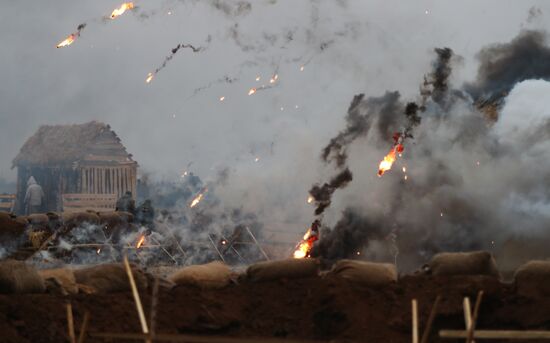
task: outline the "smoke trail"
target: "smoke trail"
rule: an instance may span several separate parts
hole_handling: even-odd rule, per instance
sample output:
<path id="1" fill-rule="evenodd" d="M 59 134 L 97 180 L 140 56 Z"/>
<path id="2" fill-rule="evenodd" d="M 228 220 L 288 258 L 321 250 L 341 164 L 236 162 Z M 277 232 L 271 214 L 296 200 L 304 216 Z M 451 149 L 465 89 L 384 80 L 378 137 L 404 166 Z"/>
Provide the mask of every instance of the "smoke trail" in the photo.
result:
<path id="1" fill-rule="evenodd" d="M 190 44 L 179 44 L 174 48 L 172 49 L 170 55 L 166 56 L 162 64 L 158 67 L 151 73 L 148 74 L 146 81 L 148 83 L 163 69 L 165 68 L 168 62 L 172 60 L 176 53 L 181 49 L 187 48 L 191 49 L 194 53 L 197 53 L 202 51 L 205 49 L 202 47 L 198 47 L 198 48 Z"/>
<path id="2" fill-rule="evenodd" d="M 348 183 L 352 181 L 353 177 L 351 172 L 347 168 L 332 178 L 329 182 L 322 185 L 313 185 L 309 192 L 313 198 L 317 206 L 315 211 L 315 215 L 319 215 L 323 213 L 326 208 L 330 206 L 331 202 L 332 195 L 336 189 L 345 187 Z"/>

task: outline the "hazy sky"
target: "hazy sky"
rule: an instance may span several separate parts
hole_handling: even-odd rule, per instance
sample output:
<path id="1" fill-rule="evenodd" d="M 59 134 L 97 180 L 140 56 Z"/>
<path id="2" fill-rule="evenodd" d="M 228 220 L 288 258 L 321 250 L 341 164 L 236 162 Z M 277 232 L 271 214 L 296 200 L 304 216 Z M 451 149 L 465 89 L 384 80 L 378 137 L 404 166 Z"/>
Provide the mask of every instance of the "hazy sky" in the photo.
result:
<path id="1" fill-rule="evenodd" d="M 161 176 L 177 174 L 192 162 L 190 169 L 206 179 L 213 178 L 219 168 L 230 167 L 235 182 L 231 192 L 255 193 L 255 199 L 302 204 L 310 185 L 328 173 L 319 166 L 320 149 L 343 127 L 346 110 L 354 94 L 382 95 L 386 90 L 400 90 L 405 97 L 417 93 L 418 85 L 432 60 L 434 47 L 448 46 L 464 59 L 453 77 L 456 84 L 474 77 L 477 66 L 475 56 L 481 47 L 491 43 L 508 41 L 526 27 L 547 29 L 546 19 L 550 5 L 545 1 L 474 0 L 466 1 L 263 0 L 251 1 L 248 7 L 244 1 L 219 0 L 163 1 L 136 1 L 137 9 L 114 20 L 102 20 L 121 2 L 109 0 L 60 0 L 41 5 L 33 1 L 0 1 L 0 46 L 0 175 L 12 179 L 11 161 L 27 138 L 42 124 L 68 124 L 99 120 L 110 124 L 143 169 Z M 189 43 L 207 48 L 198 54 L 186 49 L 180 50 L 150 84 L 144 83 L 147 73 L 154 70 L 178 43 Z M 88 23 L 72 46 L 58 50 L 54 46 L 84 22 Z M 273 87 L 248 96 L 248 89 L 266 84 L 275 71 L 280 76 Z M 238 79 L 231 83 L 215 82 L 225 76 Z M 195 89 L 211 85 L 193 96 Z"/>

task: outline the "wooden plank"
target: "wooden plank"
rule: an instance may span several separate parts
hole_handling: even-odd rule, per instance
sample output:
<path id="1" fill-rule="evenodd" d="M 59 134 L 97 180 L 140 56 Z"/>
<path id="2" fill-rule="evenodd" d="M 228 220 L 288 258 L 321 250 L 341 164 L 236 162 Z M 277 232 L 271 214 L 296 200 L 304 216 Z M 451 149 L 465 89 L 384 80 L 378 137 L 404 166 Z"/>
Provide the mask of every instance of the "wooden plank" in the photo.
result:
<path id="1" fill-rule="evenodd" d="M 521 340 L 530 339 L 550 339 L 550 331 L 527 331 L 505 330 L 475 330 L 473 338 L 477 340 L 482 339 L 523 339 Z M 468 335 L 468 331 L 464 330 L 442 330 L 438 333 L 441 338 L 458 339 L 466 339 Z"/>
<path id="2" fill-rule="evenodd" d="M 239 337 L 227 337 L 200 335 L 202 336 L 195 335 L 173 334 L 157 334 L 153 337 L 147 334 L 137 333 L 112 333 L 106 332 L 102 333 L 98 332 L 89 332 L 90 337 L 98 338 L 111 339 L 142 340 L 148 338 L 152 338 L 156 341 L 169 341 L 178 342 L 201 343 L 318 343 L 322 341 L 316 341 L 304 339 L 280 339 L 268 337 L 249 338 Z"/>

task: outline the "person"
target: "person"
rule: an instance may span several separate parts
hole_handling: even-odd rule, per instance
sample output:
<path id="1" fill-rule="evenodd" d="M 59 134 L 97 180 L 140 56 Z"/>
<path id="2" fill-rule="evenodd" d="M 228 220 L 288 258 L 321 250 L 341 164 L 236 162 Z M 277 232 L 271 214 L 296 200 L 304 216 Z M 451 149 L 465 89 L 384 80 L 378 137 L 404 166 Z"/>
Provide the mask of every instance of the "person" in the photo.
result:
<path id="1" fill-rule="evenodd" d="M 154 229 L 154 225 L 155 211 L 152 205 L 151 200 L 147 199 L 137 208 L 136 213 L 136 222 L 145 227 L 150 231 Z"/>
<path id="2" fill-rule="evenodd" d="M 136 211 L 135 204 L 135 202 L 132 196 L 132 192 L 128 191 L 126 191 L 126 193 L 117 200 L 116 205 L 115 211 L 126 212 L 128 212 L 134 215 Z"/>
<path id="3" fill-rule="evenodd" d="M 42 207 L 44 200 L 45 195 L 44 194 L 42 187 L 38 184 L 33 176 L 30 176 L 27 183 L 27 188 L 24 201 L 26 208 L 27 215 L 34 213 L 38 213 L 42 211 Z"/>

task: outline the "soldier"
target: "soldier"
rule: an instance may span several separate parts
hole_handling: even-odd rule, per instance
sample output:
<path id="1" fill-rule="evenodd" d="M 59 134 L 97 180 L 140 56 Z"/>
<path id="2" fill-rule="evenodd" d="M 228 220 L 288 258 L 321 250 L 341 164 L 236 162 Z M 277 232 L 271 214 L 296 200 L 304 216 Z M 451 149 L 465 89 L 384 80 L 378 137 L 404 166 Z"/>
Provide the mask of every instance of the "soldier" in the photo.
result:
<path id="1" fill-rule="evenodd" d="M 152 205 L 151 200 L 147 199 L 137 208 L 136 213 L 136 222 L 145 227 L 150 231 L 154 228 L 155 211 Z"/>
<path id="2" fill-rule="evenodd" d="M 124 212 L 128 212 L 134 215 L 135 215 L 136 210 L 135 206 L 135 202 L 130 191 L 127 191 L 124 195 L 117 200 L 115 210 L 118 211 Z"/>
<path id="3" fill-rule="evenodd" d="M 27 183 L 27 188 L 24 201 L 26 207 L 26 211 L 27 215 L 34 213 L 38 213 L 42 211 L 43 201 L 45 196 L 42 187 L 39 185 L 37 183 L 33 176 L 30 176 Z"/>

